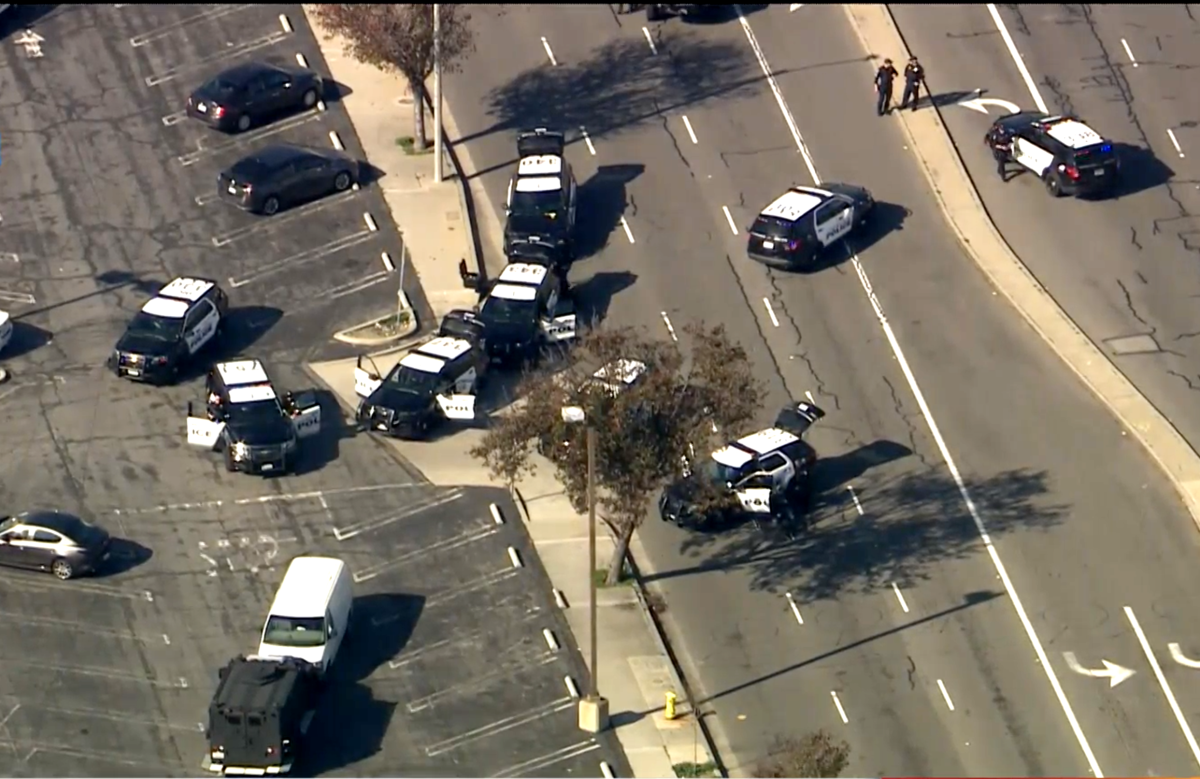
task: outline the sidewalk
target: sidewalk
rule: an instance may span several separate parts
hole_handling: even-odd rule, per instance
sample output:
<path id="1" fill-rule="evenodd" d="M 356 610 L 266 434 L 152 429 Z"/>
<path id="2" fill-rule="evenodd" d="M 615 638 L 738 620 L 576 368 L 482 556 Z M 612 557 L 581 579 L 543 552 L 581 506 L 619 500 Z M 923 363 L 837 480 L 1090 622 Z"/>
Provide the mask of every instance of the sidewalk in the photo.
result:
<path id="1" fill-rule="evenodd" d="M 462 288 L 457 266 L 460 258 L 475 259 L 465 198 L 448 159 L 444 167 L 446 182 L 434 184 L 432 155 L 409 156 L 396 142 L 398 136 L 412 135 L 412 102 L 403 81 L 344 56 L 339 41 L 325 39 L 310 12 L 309 17 L 333 77 L 354 91 L 342 99 L 370 162 L 385 173 L 379 185 L 406 244 L 407 273 L 416 273 L 437 319 L 451 309 L 474 305 L 475 293 Z M 673 766 L 681 764 L 711 765 L 713 760 L 702 729 L 687 713 L 684 690 L 637 583 L 598 591 L 599 689 L 609 701 L 612 725 L 636 777 L 667 777 L 675 775 Z M 522 517 L 586 663 L 589 644 L 587 520 L 574 512 L 546 463 L 538 468 L 538 474 L 517 485 L 528 513 Z M 495 485 L 483 467 L 466 453 L 483 435 L 480 430 L 467 430 L 431 443 L 388 442 L 434 485 Z M 358 406 L 353 387 L 354 359 L 309 364 L 308 369 L 334 393 L 349 412 Z M 489 246 L 499 232 L 490 204 L 477 200 L 486 240 Z M 608 561 L 613 547 L 605 525 L 598 527 L 598 560 Z M 678 694 L 680 717 L 667 722 L 662 711 L 667 691 Z M 452 119 L 448 115 L 444 125 L 457 137 Z M 461 161 L 470 170 L 469 158 Z"/>

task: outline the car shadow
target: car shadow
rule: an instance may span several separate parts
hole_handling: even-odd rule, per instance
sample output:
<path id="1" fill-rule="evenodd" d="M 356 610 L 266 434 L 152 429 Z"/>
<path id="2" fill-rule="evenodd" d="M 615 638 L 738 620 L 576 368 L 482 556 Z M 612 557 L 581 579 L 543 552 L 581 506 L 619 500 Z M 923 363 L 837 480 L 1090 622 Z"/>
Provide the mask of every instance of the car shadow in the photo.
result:
<path id="1" fill-rule="evenodd" d="M 575 300 L 578 325 L 582 327 L 596 327 L 605 319 L 612 298 L 618 293 L 632 286 L 638 278 L 636 274 L 626 271 L 597 273 L 581 282 L 573 282 L 572 287 Z"/>
<path id="2" fill-rule="evenodd" d="M 425 606 L 425 596 L 403 593 L 362 594 L 354 599 L 348 634 L 333 668 L 332 679 L 335 683 L 361 682 L 366 680 L 379 668 L 396 658 L 408 644 Z"/>
<path id="3" fill-rule="evenodd" d="M 300 445 L 294 473 L 298 475 L 315 472 L 338 459 L 340 452 L 340 443 L 343 438 L 354 437 L 355 433 L 353 427 L 347 424 L 336 396 L 331 391 L 315 388 L 306 391 L 314 394 L 321 409 L 321 427 L 317 434 L 303 440 Z"/>
<path id="4" fill-rule="evenodd" d="M 733 4 L 721 4 L 714 7 L 699 15 L 694 14 L 678 17 L 687 24 L 705 25 L 712 24 L 720 24 L 738 20 L 738 10 Z M 767 8 L 769 4 L 741 4 L 740 8 L 743 15 L 748 17 Z"/>
<path id="5" fill-rule="evenodd" d="M 149 561 L 153 556 L 152 550 L 131 539 L 114 537 L 111 542 L 109 557 L 95 572 L 95 578 L 104 578 L 121 575 Z"/>
<path id="6" fill-rule="evenodd" d="M 291 776 L 315 777 L 354 765 L 378 753 L 382 746 L 398 703 L 377 699 L 373 690 L 363 683 L 329 684 L 320 697 L 319 704 L 305 743 L 301 747 Z"/>
<path id="7" fill-rule="evenodd" d="M 1120 171 L 1114 191 L 1097 199 L 1118 198 L 1135 194 L 1167 184 L 1175 175 L 1175 171 L 1153 153 L 1150 149 L 1114 141 L 1114 149 L 1120 161 Z"/>
<path id="8" fill-rule="evenodd" d="M 48 330 L 24 321 L 12 321 L 13 330 L 9 342 L 0 353 L 0 358 L 9 359 L 26 355 L 48 344 L 53 339 L 53 334 Z"/>
<path id="9" fill-rule="evenodd" d="M 324 76 L 324 87 L 322 96 L 322 100 L 328 104 L 334 103 L 340 101 L 354 93 L 354 90 L 344 83 L 335 80 L 327 76 Z"/>
<path id="10" fill-rule="evenodd" d="M 863 476 L 867 471 L 880 466 L 912 455 L 913 451 L 906 446 L 892 441 L 881 439 L 843 454 L 819 459 L 813 469 L 812 509 L 817 509 L 822 502 L 823 497 L 833 495 L 844 485 Z"/>
<path id="11" fill-rule="evenodd" d="M 615 231 L 619 228 L 620 220 L 628 206 L 627 185 L 644 172 L 644 166 L 637 164 L 600 166 L 595 174 L 579 186 L 578 193 L 575 250 L 576 261 L 586 259 L 604 248 Z"/>
<path id="12" fill-rule="evenodd" d="M 365 160 L 359 160 L 358 163 L 359 168 L 357 178 L 357 182 L 360 187 L 367 187 L 377 183 L 387 175 L 385 171 Z"/>
<path id="13" fill-rule="evenodd" d="M 870 248 L 890 234 L 903 229 L 903 224 L 912 211 L 895 203 L 877 202 L 871 216 L 866 224 L 851 234 L 843 245 L 831 248 L 823 253 L 816 261 L 792 271 L 801 275 L 808 275 L 836 268 L 850 259 L 853 253 L 862 252 Z"/>

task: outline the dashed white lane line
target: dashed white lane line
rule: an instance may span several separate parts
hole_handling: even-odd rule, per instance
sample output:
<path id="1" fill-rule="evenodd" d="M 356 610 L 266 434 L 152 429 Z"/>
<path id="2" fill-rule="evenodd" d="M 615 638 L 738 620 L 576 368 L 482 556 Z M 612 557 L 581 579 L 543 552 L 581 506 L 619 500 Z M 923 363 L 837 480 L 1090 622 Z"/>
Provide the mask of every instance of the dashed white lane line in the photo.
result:
<path id="1" fill-rule="evenodd" d="M 909 613 L 910 611 L 909 607 L 897 583 L 893 582 L 892 587 L 894 593 L 904 613 Z"/>
<path id="2" fill-rule="evenodd" d="M 722 210 L 726 218 L 732 233 L 736 236 L 739 232 L 735 222 L 729 209 L 727 206 L 722 206 Z"/>
<path id="3" fill-rule="evenodd" d="M 803 626 L 804 622 L 798 606 L 795 602 L 792 593 L 790 592 L 785 593 L 785 597 L 794 616 L 799 625 Z"/>
<path id="4" fill-rule="evenodd" d="M 691 123 L 689 119 L 686 115 L 682 115 L 682 119 L 690 139 L 694 144 L 698 144 L 698 140 Z"/>
<path id="5" fill-rule="evenodd" d="M 657 55 L 658 51 L 656 45 L 650 32 L 647 27 L 643 26 L 642 29 L 644 35 L 648 43 L 653 55 Z"/>
<path id="6" fill-rule="evenodd" d="M 865 513 L 855 490 L 852 485 L 847 485 L 847 489 L 852 499 L 854 505 L 859 516 L 864 516 Z M 810 401 L 811 403 L 811 396 Z"/>
<path id="7" fill-rule="evenodd" d="M 769 298 L 763 297 L 763 302 L 772 324 L 776 327 L 780 327 L 780 324 Z"/>
<path id="8" fill-rule="evenodd" d="M 844 724 L 848 724 L 849 720 L 843 705 L 835 691 L 831 691 L 831 695 L 840 717 Z"/>
<path id="9" fill-rule="evenodd" d="M 628 222 L 624 216 L 620 216 L 620 221 L 628 240 L 631 244 L 635 244 L 636 242 Z"/>
<path id="10" fill-rule="evenodd" d="M 596 150 L 592 140 L 589 134 L 585 128 L 581 127 L 580 130 L 585 144 L 591 155 L 596 156 Z"/>
<path id="11" fill-rule="evenodd" d="M 1183 158 L 1186 156 L 1181 147 L 1174 132 L 1170 127 L 1166 131 L 1169 138 L 1172 144 L 1180 157 Z"/>
<path id="12" fill-rule="evenodd" d="M 552 65 L 557 67 L 558 63 L 546 37 L 542 35 L 541 41 L 545 51 Z"/>
<path id="13" fill-rule="evenodd" d="M 937 684 L 946 703 L 950 711 L 954 712 L 955 706 L 942 679 L 937 679 Z"/>
<path id="14" fill-rule="evenodd" d="M 1170 686 L 1143 630 L 1131 607 L 1125 606 L 1124 611 L 1143 650 L 1166 699 L 1189 746 L 1196 762 L 1200 765 L 1200 747 Z"/>
<path id="15" fill-rule="evenodd" d="M 667 329 L 669 334 L 673 341 L 678 342 L 678 337 L 671 321 L 667 313 L 664 310 L 661 314 L 662 319 Z"/>
<path id="16" fill-rule="evenodd" d="M 1122 38 L 1121 43 L 1134 68 L 1136 68 L 1139 66 L 1126 39 Z"/>

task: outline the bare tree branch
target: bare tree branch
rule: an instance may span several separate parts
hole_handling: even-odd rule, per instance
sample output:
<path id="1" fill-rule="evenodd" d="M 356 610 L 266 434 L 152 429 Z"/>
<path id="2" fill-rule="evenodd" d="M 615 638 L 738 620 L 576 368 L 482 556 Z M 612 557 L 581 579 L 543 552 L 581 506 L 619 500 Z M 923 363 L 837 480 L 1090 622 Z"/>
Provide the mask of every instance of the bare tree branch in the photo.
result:
<path id="1" fill-rule="evenodd" d="M 849 763 L 850 745 L 843 740 L 837 739 L 825 730 L 820 730 L 801 737 L 777 737 L 766 758 L 759 765 L 753 775 L 762 779 L 784 779 L 788 777 L 839 777 Z"/>

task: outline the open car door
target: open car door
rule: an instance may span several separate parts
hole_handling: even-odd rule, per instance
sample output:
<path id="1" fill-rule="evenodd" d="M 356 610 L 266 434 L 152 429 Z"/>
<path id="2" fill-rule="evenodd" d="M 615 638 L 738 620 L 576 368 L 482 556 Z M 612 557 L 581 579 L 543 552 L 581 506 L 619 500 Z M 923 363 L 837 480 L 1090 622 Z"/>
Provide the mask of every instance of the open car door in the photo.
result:
<path id="1" fill-rule="evenodd" d="M 366 399 L 382 384 L 383 378 L 373 360 L 368 355 L 359 355 L 354 373 L 354 385 L 355 393 L 361 398 Z M 364 368 L 363 364 L 364 360 L 368 363 L 368 367 Z"/>
<path id="2" fill-rule="evenodd" d="M 517 139 L 517 149 L 520 158 L 546 155 L 563 156 L 565 145 L 565 135 L 561 132 L 547 130 L 545 127 L 519 133 Z"/>
<path id="3" fill-rule="evenodd" d="M 321 426 L 321 409 L 317 395 L 313 389 L 287 395 L 286 409 L 291 417 L 298 438 L 307 438 L 319 433 Z"/>
<path id="4" fill-rule="evenodd" d="M 573 340 L 576 336 L 577 322 L 574 301 L 570 295 L 564 295 L 558 299 L 553 312 L 550 318 L 542 320 L 541 326 L 549 342 L 558 343 Z"/>
<path id="5" fill-rule="evenodd" d="M 443 414 L 447 419 L 465 421 L 473 421 L 475 417 L 475 396 L 468 394 L 452 394 L 448 395 L 440 394 L 436 396 L 436 400 Z"/>
<path id="6" fill-rule="evenodd" d="M 201 416 L 195 415 L 193 403 L 189 402 L 187 409 L 186 434 L 187 444 L 206 448 L 210 450 L 215 449 L 226 423 L 211 420 L 207 415 Z"/>
<path id="7" fill-rule="evenodd" d="M 801 436 L 814 424 L 826 415 L 824 411 L 812 403 L 802 401 L 783 408 L 776 418 L 775 427 L 785 430 L 797 436 Z"/>
<path id="8" fill-rule="evenodd" d="M 764 488 L 755 487 L 739 489 L 736 494 L 743 509 L 749 513 L 758 514 L 770 513 L 770 502 L 771 492 L 770 488 Z"/>

